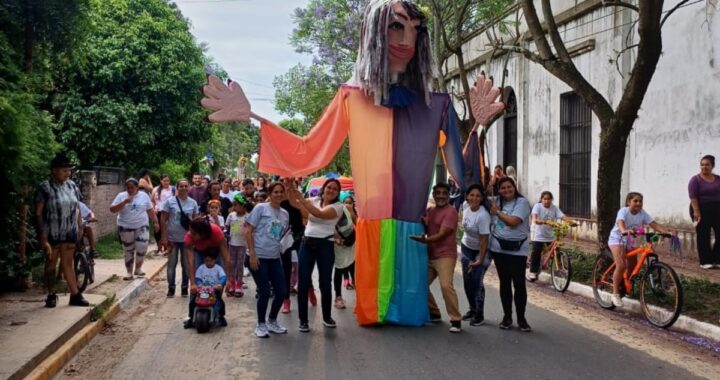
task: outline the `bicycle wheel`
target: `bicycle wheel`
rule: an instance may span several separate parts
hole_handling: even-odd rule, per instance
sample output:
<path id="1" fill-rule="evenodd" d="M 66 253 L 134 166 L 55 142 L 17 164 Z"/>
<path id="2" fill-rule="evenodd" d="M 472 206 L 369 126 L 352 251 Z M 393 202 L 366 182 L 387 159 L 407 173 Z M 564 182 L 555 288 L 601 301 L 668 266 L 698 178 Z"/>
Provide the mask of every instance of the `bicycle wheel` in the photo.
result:
<path id="1" fill-rule="evenodd" d="M 649 322 L 655 326 L 662 328 L 668 328 L 676 321 L 681 312 L 683 301 L 683 295 L 681 283 L 675 271 L 667 264 L 660 262 L 655 262 L 648 267 L 643 275 L 639 299 L 642 309 L 644 315 Z"/>
<path id="2" fill-rule="evenodd" d="M 89 281 L 90 276 L 89 271 L 87 260 L 82 252 L 76 252 L 74 259 L 74 268 L 76 276 L 77 285 L 79 292 L 83 292 L 86 288 Z"/>
<path id="3" fill-rule="evenodd" d="M 600 254 L 596 259 L 593 268 L 593 280 L 592 284 L 594 297 L 597 303 L 603 308 L 611 310 L 615 308 L 612 302 L 612 295 L 613 291 L 612 280 L 612 271 L 608 271 L 614 263 L 613 259 L 606 254 Z"/>
<path id="4" fill-rule="evenodd" d="M 565 292 L 570 285 L 572 272 L 571 261 L 570 255 L 563 251 L 558 249 L 555 253 L 553 258 L 549 264 L 551 277 L 553 286 L 558 292 Z"/>

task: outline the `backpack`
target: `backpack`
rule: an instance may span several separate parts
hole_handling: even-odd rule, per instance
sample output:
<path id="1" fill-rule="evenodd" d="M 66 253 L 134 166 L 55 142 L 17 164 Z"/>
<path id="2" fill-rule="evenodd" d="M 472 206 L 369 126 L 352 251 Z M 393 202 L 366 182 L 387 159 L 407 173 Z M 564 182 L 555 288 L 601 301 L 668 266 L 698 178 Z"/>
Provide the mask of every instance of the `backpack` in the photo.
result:
<path id="1" fill-rule="evenodd" d="M 343 214 L 339 220 L 335 227 L 336 231 L 343 241 L 343 246 L 348 247 L 352 247 L 355 243 L 356 237 L 355 232 L 355 228 L 351 218 L 347 210 L 343 206 Z"/>

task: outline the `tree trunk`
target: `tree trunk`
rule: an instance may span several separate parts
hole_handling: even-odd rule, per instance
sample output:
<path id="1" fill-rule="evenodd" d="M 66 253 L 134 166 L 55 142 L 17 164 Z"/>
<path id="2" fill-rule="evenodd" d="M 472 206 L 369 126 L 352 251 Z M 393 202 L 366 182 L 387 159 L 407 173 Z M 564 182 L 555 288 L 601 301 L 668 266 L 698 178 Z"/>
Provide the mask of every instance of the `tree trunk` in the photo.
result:
<path id="1" fill-rule="evenodd" d="M 467 72 L 465 67 L 464 56 L 462 51 L 462 47 L 458 47 L 457 49 L 453 51 L 457 59 L 459 74 L 459 78 L 462 85 L 464 97 L 464 101 L 468 118 L 467 117 L 469 128 L 462 128 L 462 136 L 466 139 L 470 132 L 470 130 L 475 124 L 475 119 L 472 113 L 470 98 L 470 89 L 469 82 L 467 76 Z"/>
<path id="2" fill-rule="evenodd" d="M 622 172 L 625 158 L 626 144 L 631 127 L 626 126 L 615 120 L 601 120 L 601 128 L 599 152 L 597 185 L 596 189 L 598 232 L 597 237 L 601 247 L 606 247 L 607 242 L 610 232 L 614 226 L 617 212 L 621 205 L 621 190 Z"/>

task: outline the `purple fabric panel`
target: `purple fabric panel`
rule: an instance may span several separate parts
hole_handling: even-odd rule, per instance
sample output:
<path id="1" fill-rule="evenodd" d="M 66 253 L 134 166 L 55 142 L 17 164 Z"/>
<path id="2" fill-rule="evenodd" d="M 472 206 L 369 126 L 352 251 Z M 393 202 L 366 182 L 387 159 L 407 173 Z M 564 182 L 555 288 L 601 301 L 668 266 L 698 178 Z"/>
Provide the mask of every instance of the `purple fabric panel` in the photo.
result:
<path id="1" fill-rule="evenodd" d="M 689 182 L 688 189 L 690 198 L 697 198 L 700 204 L 701 203 L 720 202 L 720 176 L 715 175 L 715 181 L 711 183 L 704 180 L 697 175 L 694 175 Z"/>
<path id="2" fill-rule="evenodd" d="M 401 221 L 418 222 L 425 211 L 429 194 L 429 186 L 433 171 L 433 166 L 437 151 L 440 131 L 444 114 L 450 99 L 447 94 L 433 94 L 431 107 L 427 107 L 420 99 L 407 108 L 394 108 L 393 113 L 393 185 L 393 218 Z"/>

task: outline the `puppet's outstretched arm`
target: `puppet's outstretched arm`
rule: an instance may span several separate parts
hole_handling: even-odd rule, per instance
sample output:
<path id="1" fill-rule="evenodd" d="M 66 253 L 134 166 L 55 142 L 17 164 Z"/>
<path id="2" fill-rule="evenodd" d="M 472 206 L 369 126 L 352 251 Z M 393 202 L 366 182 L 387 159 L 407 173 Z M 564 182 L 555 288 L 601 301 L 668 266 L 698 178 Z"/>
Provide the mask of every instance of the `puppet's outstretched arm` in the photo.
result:
<path id="1" fill-rule="evenodd" d="M 215 76 L 209 76 L 209 83 L 202 88 L 206 98 L 201 100 L 202 106 L 214 111 L 208 118 L 210 122 L 248 121 L 251 117 L 261 122 L 260 137 L 259 171 L 289 177 L 304 176 L 315 172 L 328 165 L 342 145 L 349 132 L 344 100 L 345 94 L 341 89 L 313 128 L 303 137 L 298 136 L 251 112 L 250 105 L 240 86 L 233 81 L 228 86 Z"/>

